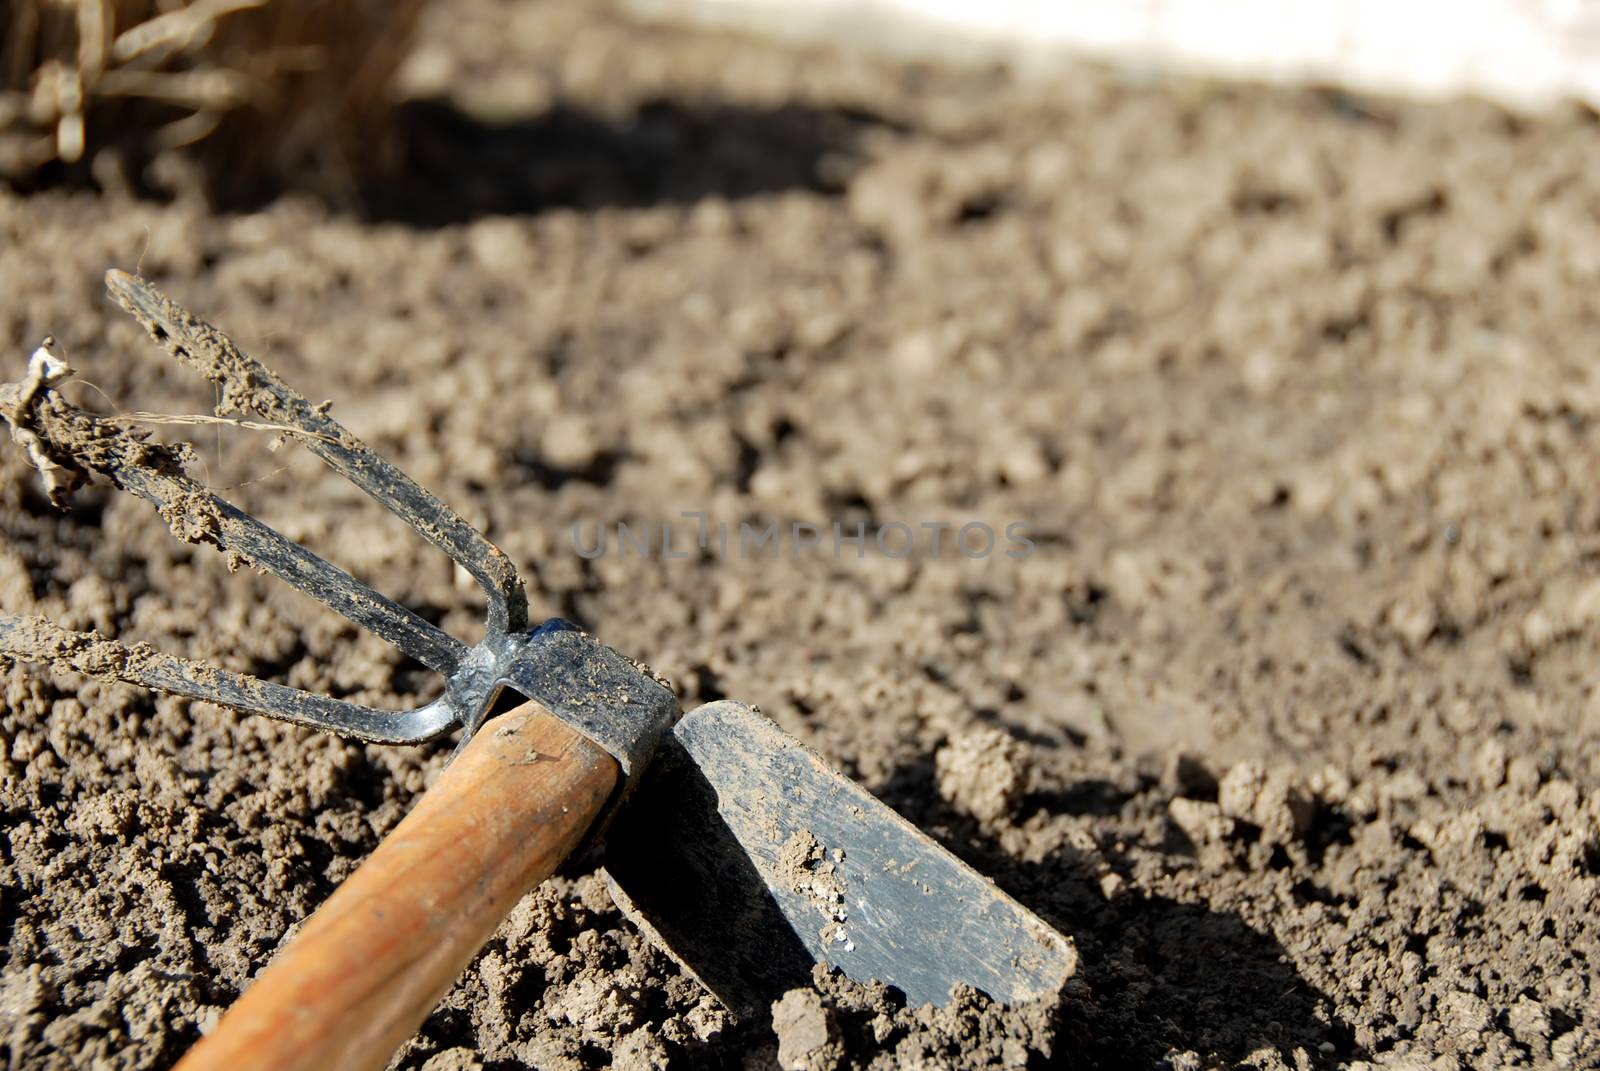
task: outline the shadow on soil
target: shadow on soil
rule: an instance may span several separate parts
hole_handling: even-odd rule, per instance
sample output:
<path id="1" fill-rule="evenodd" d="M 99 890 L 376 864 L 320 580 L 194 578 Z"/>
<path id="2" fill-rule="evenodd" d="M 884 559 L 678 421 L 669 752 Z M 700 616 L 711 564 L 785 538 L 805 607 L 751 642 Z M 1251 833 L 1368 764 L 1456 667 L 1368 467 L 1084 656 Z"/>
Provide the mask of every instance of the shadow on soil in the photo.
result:
<path id="1" fill-rule="evenodd" d="M 1361 1056 L 1348 1028 L 1331 1015 L 1332 1001 L 1297 973 L 1279 941 L 1248 926 L 1239 916 L 1161 897 L 1124 893 L 1108 901 L 1099 890 L 1100 868 L 1070 848 L 1037 863 L 1018 862 L 937 793 L 931 760 L 900 768 L 876 794 L 1028 907 L 1076 939 L 1081 957 L 1078 977 L 1069 984 L 1052 1066 L 1065 1068 L 1169 1067 L 1172 1054 L 1195 1052 L 1201 1066 L 1232 1066 L 1264 1048 L 1276 1049 L 1288 1066 L 1295 1066 L 1294 1048 L 1304 1048 L 1312 1068 L 1333 1069 Z M 1054 813 L 1073 812 L 1069 796 L 1031 799 Z M 1114 871 L 1117 857 L 1107 854 Z"/>
<path id="2" fill-rule="evenodd" d="M 374 218 L 423 226 L 440 226 L 488 215 L 524 214 L 560 207 L 587 209 L 667 203 L 692 203 L 711 197 L 733 199 L 792 188 L 834 193 L 842 188 L 856 157 L 855 145 L 863 130 L 887 124 L 866 113 L 790 106 L 762 110 L 723 104 L 692 105 L 662 101 L 642 107 L 630 117 L 613 119 L 562 106 L 533 118 L 496 123 L 474 119 L 444 101 L 419 101 L 405 105 L 401 118 L 408 158 L 401 177 L 366 192 L 366 213 Z"/>
<path id="3" fill-rule="evenodd" d="M 540 114 L 495 121 L 474 117 L 442 99 L 402 103 L 396 120 L 402 157 L 388 178 L 362 183 L 351 176 L 359 167 L 344 159 L 296 160 L 288 173 L 249 166 L 250 153 L 236 143 L 253 135 L 247 125 L 178 152 L 195 166 L 191 173 L 217 211 L 257 211 L 284 194 L 301 193 L 324 198 L 335 207 L 372 221 L 438 227 L 493 215 L 525 215 L 558 208 L 692 204 L 715 196 L 729 200 L 792 189 L 841 193 L 860 158 L 858 141 L 866 131 L 905 129 L 889 120 L 861 110 L 785 105 L 773 108 L 661 100 L 643 105 L 630 115 L 606 116 L 561 103 Z M 120 137 L 98 131 L 107 166 L 99 176 L 89 162 L 48 166 L 14 188 L 27 191 L 55 186 L 103 187 L 109 176 L 135 196 L 170 201 L 178 187 L 153 173 L 154 150 L 141 142 L 137 125 Z"/>

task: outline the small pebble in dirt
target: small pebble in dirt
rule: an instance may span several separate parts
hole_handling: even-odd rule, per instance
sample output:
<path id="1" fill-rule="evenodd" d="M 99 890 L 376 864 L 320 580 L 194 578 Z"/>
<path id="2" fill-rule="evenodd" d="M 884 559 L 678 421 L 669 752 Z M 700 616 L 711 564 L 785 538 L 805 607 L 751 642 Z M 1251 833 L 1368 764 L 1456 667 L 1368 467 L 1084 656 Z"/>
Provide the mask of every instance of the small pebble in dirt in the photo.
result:
<path id="1" fill-rule="evenodd" d="M 935 762 L 938 791 L 943 798 L 956 808 L 982 821 L 992 821 L 1015 814 L 1026 787 L 1029 769 L 1024 746 L 1004 731 L 989 726 L 957 733 L 936 753 Z"/>
<path id="2" fill-rule="evenodd" d="M 809 988 L 796 988 L 788 992 L 772 1006 L 773 1030 L 777 1037 L 779 1065 L 786 1071 L 825 1071 L 836 1067 L 843 1054 L 834 1019 L 818 993 Z"/>

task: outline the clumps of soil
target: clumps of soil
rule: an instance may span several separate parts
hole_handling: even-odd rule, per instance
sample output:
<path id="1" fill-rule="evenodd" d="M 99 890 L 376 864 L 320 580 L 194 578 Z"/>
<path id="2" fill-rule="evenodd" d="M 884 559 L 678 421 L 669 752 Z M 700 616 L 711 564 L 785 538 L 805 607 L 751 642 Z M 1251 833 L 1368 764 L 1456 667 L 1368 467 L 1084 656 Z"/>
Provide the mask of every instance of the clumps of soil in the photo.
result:
<path id="1" fill-rule="evenodd" d="M 0 384 L 0 415 L 9 423 L 13 440 L 25 449 L 30 462 L 40 474 L 50 501 L 58 508 L 66 508 L 66 496 L 95 474 L 152 502 L 174 536 L 187 544 L 212 544 L 226 551 L 230 569 L 250 560 L 228 544 L 223 531 L 228 522 L 215 497 L 189 478 L 186 470 L 196 456 L 188 443 L 169 445 L 152 441 L 150 430 L 129 424 L 125 418 L 107 418 L 88 412 L 69 401 L 57 388 L 75 373 L 53 349 L 55 340 L 47 338 L 30 359 L 28 379 L 18 384 Z"/>
<path id="2" fill-rule="evenodd" d="M 0 417 L 4 417 L 9 425 L 13 442 L 25 450 L 29 463 L 40 473 L 48 498 L 57 507 L 64 505 L 65 497 L 81 482 L 81 471 L 58 462 L 50 448 L 34 429 L 35 419 L 32 410 L 42 392 L 55 386 L 69 377 L 73 371 L 56 351 L 54 337 L 47 337 L 30 357 L 27 378 L 23 383 L 0 385 Z"/>
<path id="3" fill-rule="evenodd" d="M 777 1057 L 779 1066 L 786 1071 L 833 1071 L 844 1054 L 836 1017 L 818 992 L 799 988 L 790 991 L 772 1005 L 772 1027 L 777 1039 Z"/>
<path id="4" fill-rule="evenodd" d="M 1350 798 L 1348 782 L 1332 773 L 1309 779 L 1292 766 L 1240 762 L 1229 768 L 1219 779 L 1203 778 L 1198 794 L 1192 789 L 1171 799 L 1166 810 L 1171 821 L 1203 855 L 1221 862 L 1252 857 L 1257 861 L 1272 860 L 1280 852 L 1303 859 L 1317 821 L 1333 808 L 1356 802 Z"/>
<path id="5" fill-rule="evenodd" d="M 793 891 L 806 895 L 826 921 L 820 930 L 823 941 L 840 940 L 852 951 L 854 946 L 848 944 L 846 890 L 837 866 L 843 859 L 843 849 L 827 850 L 810 831 L 796 830 L 780 848 L 777 861 L 777 873 L 787 879 Z"/>
<path id="6" fill-rule="evenodd" d="M 1295 769 L 1278 766 L 1265 770 L 1255 763 L 1238 763 L 1224 775 L 1218 786 L 1218 804 L 1223 814 L 1232 819 L 1251 823 L 1259 829 L 1263 838 L 1271 844 L 1290 844 L 1309 831 L 1315 816 L 1316 801 L 1309 793 Z"/>
<path id="7" fill-rule="evenodd" d="M 818 965 L 810 986 L 791 991 L 773 1005 L 772 1022 L 736 1021 L 692 979 L 678 976 L 669 958 L 624 921 L 599 878 L 586 874 L 576 879 L 557 877 L 522 901 L 490 942 L 474 968 L 421 1033 L 404 1048 L 394 1066 L 428 1067 L 437 1058 L 446 1068 L 470 1057 L 446 1037 L 471 1022 L 471 1056 L 485 1068 L 524 1066 L 580 1071 L 603 1052 L 607 1064 L 628 1071 L 659 1071 L 677 1067 L 798 1066 L 811 1071 L 878 1071 L 1035 1066 L 1055 1053 L 1059 1006 L 1051 1001 L 1009 1009 L 960 986 L 946 1007 L 908 1008 L 899 994 L 880 985 L 861 985 Z"/>
<path id="8" fill-rule="evenodd" d="M 469 1022 L 476 1024 L 471 1044 L 475 1057 L 487 1067 L 532 1066 L 571 1069 L 584 1068 L 597 1050 L 607 1052 L 610 1065 L 631 1071 L 712 1064 L 732 1038 L 743 1037 L 727 1013 L 691 979 L 678 977 L 670 959 L 625 923 L 598 876 L 585 875 L 576 879 L 555 878 L 522 901 L 490 942 L 470 977 L 450 994 L 432 1024 L 402 1051 L 397 1066 L 426 1066 L 431 1059 L 458 1060 L 448 1054 L 460 1046 L 433 1040 Z"/>
<path id="9" fill-rule="evenodd" d="M 1050 1059 L 1055 1050 L 1059 1009 L 1053 1000 L 1017 1008 L 998 1006 L 967 986 L 957 986 L 946 1007 L 909 1008 L 881 985 L 862 985 L 818 964 L 810 987 L 791 990 L 772 1005 L 772 1022 L 778 1066 L 787 1071 L 892 1071 L 916 1068 L 983 1067 L 1021 1069 Z"/>
<path id="10" fill-rule="evenodd" d="M 1029 772 L 1025 748 L 1010 734 L 995 727 L 980 727 L 958 733 L 935 753 L 935 767 L 938 791 L 951 805 L 981 821 L 994 821 L 1014 814 L 1028 786 Z"/>
<path id="11" fill-rule="evenodd" d="M 47 337 L 29 358 L 27 379 L 19 383 L 0 384 L 0 414 L 9 424 L 13 441 L 25 450 L 29 460 L 43 480 L 47 496 L 59 509 L 65 506 L 66 495 L 80 486 L 90 471 L 114 477 L 129 468 L 146 468 L 158 473 L 181 476 L 193 452 L 186 446 L 169 447 L 149 442 L 150 434 L 142 429 L 130 429 L 90 414 L 67 401 L 55 388 L 75 374 L 58 351 L 54 337 Z"/>

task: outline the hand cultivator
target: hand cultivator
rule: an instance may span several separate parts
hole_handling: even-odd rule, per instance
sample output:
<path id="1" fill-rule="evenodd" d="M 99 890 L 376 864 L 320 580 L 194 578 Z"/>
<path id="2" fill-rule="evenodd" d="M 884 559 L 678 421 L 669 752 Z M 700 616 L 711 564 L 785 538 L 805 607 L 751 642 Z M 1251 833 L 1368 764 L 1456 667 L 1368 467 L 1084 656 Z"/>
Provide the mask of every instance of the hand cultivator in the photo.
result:
<path id="1" fill-rule="evenodd" d="M 375 743 L 419 743 L 459 728 L 462 740 L 449 767 L 398 827 L 314 915 L 181 1064 L 189 1069 L 380 1067 L 422 1021 L 517 900 L 584 843 L 604 836 L 607 874 L 626 913 L 736 1013 L 759 1015 L 785 989 L 806 984 L 816 962 L 902 990 L 910 1003 L 944 1003 L 958 983 L 1012 1004 L 1050 996 L 1072 972 L 1077 958 L 1069 941 L 743 702 L 715 702 L 683 716 L 666 681 L 560 619 L 530 628 L 522 583 L 511 561 L 480 533 L 224 336 L 131 275 L 108 273 L 109 293 L 172 355 L 221 387 L 220 411 L 253 415 L 296 439 L 468 570 L 489 600 L 484 638 L 471 647 L 233 506 L 185 475 L 186 448 L 160 446 L 67 402 L 54 388 L 71 372 L 47 344 L 35 352 L 26 382 L 0 388 L 0 408 L 56 498 L 93 473 L 151 501 L 180 539 L 214 544 L 233 560 L 273 573 L 445 677 L 444 694 L 418 709 L 393 713 L 314 694 L 30 618 L 0 615 L 0 654 L 124 681 Z M 510 712 L 490 717 L 504 688 L 528 700 Z"/>

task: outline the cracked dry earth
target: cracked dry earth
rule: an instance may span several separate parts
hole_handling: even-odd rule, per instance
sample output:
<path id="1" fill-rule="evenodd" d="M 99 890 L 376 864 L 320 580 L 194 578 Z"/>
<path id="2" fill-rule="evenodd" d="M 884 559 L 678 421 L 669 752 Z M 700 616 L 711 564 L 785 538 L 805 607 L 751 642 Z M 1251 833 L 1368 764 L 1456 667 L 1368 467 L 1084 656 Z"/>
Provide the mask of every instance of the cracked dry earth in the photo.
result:
<path id="1" fill-rule="evenodd" d="M 790 1066 L 1600 1067 L 1600 380 L 1600 124 L 1579 109 L 1519 119 L 1478 104 L 1409 105 L 1319 92 L 1128 80 L 1084 66 L 1032 81 L 640 25 L 585 3 L 438 5 L 407 74 L 413 169 L 354 213 L 295 194 L 229 213 L 208 208 L 181 161 L 157 163 L 154 199 L 70 189 L 0 197 L 0 332 L 14 380 L 39 339 L 53 333 L 86 381 L 63 388 L 88 406 L 204 413 L 209 388 L 162 358 L 100 294 L 104 269 L 136 265 L 481 524 L 526 570 L 537 612 L 564 614 L 674 679 L 686 706 L 724 695 L 752 701 L 1078 941 L 1083 963 L 1057 1010 L 1001 1010 L 971 996 L 936 1014 L 827 977 L 784 998 L 775 1030 L 738 1025 L 623 921 L 588 859 L 526 898 L 394 1065 L 405 1069 Z M 405 812 L 449 751 L 358 745 L 124 688 L 12 665 L 0 705 L 0 1043 L 12 1068 L 166 1067 Z M 437 682 L 292 592 L 172 539 L 151 509 L 99 487 L 54 511 L 19 449 L 0 450 L 0 606 L 372 704 L 417 703 Z M 458 635 L 472 637 L 480 607 L 445 562 L 300 451 L 235 430 L 160 428 L 196 440 L 201 479 Z M 688 525 L 686 509 L 724 521 L 1027 523 L 1036 549 L 1026 558 L 812 553 L 775 560 L 577 555 L 571 524 Z"/>

